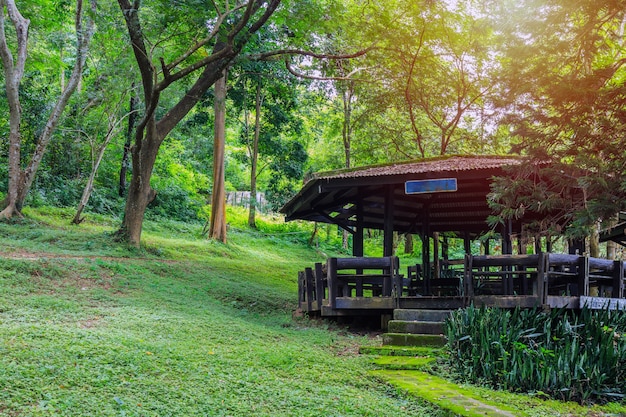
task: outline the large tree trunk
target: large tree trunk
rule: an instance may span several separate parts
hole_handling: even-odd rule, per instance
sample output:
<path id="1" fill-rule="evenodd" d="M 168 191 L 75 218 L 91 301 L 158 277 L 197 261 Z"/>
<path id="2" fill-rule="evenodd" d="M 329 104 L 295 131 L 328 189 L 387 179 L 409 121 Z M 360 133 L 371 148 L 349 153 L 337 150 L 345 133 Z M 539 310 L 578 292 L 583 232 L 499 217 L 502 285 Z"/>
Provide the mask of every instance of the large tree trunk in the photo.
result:
<path id="1" fill-rule="evenodd" d="M 121 228 L 118 232 L 118 236 L 123 240 L 127 240 L 131 245 L 139 246 L 140 242 L 142 226 L 145 212 L 148 205 L 155 197 L 157 193 L 150 187 L 150 179 L 160 144 L 162 140 L 157 133 L 155 121 L 151 120 L 146 127 L 145 136 L 138 143 L 142 146 L 135 146 L 132 150 L 132 167 L 133 173 L 130 184 Z"/>
<path id="2" fill-rule="evenodd" d="M 139 15 L 141 1 L 117 0 L 124 17 L 135 57 L 141 75 L 144 97 L 145 116 L 137 124 L 134 144 L 132 148 L 133 170 L 125 210 L 124 219 L 118 233 L 118 238 L 136 246 L 140 245 L 141 229 L 146 208 L 155 195 L 150 185 L 150 178 L 158 151 L 164 139 L 202 98 L 207 90 L 218 80 L 224 76 L 223 71 L 228 65 L 241 51 L 252 35 L 264 25 L 278 7 L 280 0 L 271 0 L 264 2 L 253 0 L 239 4 L 241 12 L 234 22 L 224 23 L 226 19 L 234 15 L 220 13 L 212 33 L 205 39 L 192 46 L 189 54 L 185 53 L 168 64 L 161 58 L 162 80 L 156 74 L 151 52 L 147 49 Z M 201 69 L 201 74 L 184 96 L 157 121 L 156 111 L 160 104 L 160 93 L 176 82 L 187 77 Z M 188 62 L 192 52 L 202 49 L 212 41 L 217 34 L 217 41 L 211 53 L 183 68 L 183 63 Z M 223 227 L 223 237 L 225 240 L 225 221 Z M 223 177 L 223 161 L 220 167 Z M 256 13 L 263 8 L 261 14 Z"/>
<path id="3" fill-rule="evenodd" d="M 248 221 L 248 225 L 253 228 L 256 228 L 256 224 L 255 220 L 256 214 L 257 192 L 257 174 L 258 154 L 260 130 L 260 118 L 262 102 L 261 87 L 261 82 L 259 81 L 257 85 L 255 103 L 255 125 L 253 143 L 251 153 L 250 202 Z"/>
<path id="4" fill-rule="evenodd" d="M 224 163 L 225 135 L 225 111 L 227 70 L 224 70 L 221 78 L 215 83 L 214 110 L 215 115 L 214 130 L 213 176 L 213 187 L 211 213 L 210 221 L 209 238 L 221 241 L 226 242 L 225 184 Z"/>

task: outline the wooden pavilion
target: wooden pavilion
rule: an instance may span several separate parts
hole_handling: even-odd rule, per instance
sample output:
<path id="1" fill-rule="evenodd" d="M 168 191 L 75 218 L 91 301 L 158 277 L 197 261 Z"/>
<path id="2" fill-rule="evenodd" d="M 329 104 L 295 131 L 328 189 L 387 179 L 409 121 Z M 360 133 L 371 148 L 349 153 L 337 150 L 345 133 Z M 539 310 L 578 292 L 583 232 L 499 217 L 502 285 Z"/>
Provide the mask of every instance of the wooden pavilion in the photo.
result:
<path id="1" fill-rule="evenodd" d="M 592 260 L 580 254 L 560 255 L 538 253 L 534 255 L 513 255 L 512 235 L 521 235 L 523 225 L 534 219 L 522 218 L 503 224 L 496 231 L 501 237 L 502 255 L 471 256 L 470 242 L 492 230 L 486 219 L 492 212 L 486 201 L 493 177 L 507 175 L 507 168 L 530 162 L 523 158 L 511 156 L 448 156 L 444 157 L 394 164 L 348 169 L 316 174 L 304 186 L 281 210 L 287 221 L 298 219 L 335 224 L 353 236 L 353 258 L 330 258 L 326 265 L 318 264 L 301 272 L 299 277 L 300 303 L 304 310 L 329 315 L 378 313 L 395 308 L 457 308 L 472 302 L 509 307 L 514 306 L 567 306 L 575 308 L 595 300 L 581 298 L 597 294 L 590 289 L 596 285 L 599 294 L 624 300 L 624 266 L 622 262 Z M 423 238 L 422 264 L 408 266 L 406 276 L 400 273 L 397 259 L 393 255 L 393 232 L 417 234 Z M 465 242 L 465 259 L 447 262 L 446 268 L 456 265 L 457 270 L 440 273 L 438 240 L 433 241 L 434 257 L 429 252 L 429 241 L 435 232 L 453 232 Z M 383 230 L 383 258 L 363 258 L 364 230 L 369 228 Z M 435 258 L 434 269 L 430 258 Z"/>

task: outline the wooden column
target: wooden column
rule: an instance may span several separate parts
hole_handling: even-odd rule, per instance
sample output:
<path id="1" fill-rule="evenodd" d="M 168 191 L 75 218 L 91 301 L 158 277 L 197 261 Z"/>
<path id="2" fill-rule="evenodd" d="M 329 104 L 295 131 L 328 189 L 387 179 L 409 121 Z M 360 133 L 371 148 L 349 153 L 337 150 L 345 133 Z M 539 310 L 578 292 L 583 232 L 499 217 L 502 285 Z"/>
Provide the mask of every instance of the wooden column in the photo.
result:
<path id="1" fill-rule="evenodd" d="M 510 219 L 505 222 L 502 228 L 502 254 L 506 254 L 511 255 L 512 253 L 512 242 L 511 238 L 512 230 L 512 223 Z"/>
<path id="2" fill-rule="evenodd" d="M 512 255 L 513 249 L 512 241 L 511 237 L 512 233 L 512 222 L 509 218 L 503 226 L 502 231 L 502 254 Z M 513 295 L 513 281 L 511 273 L 503 275 L 502 287 L 502 291 L 503 295 Z M 511 266 L 504 266 L 502 271 L 511 271 Z"/>
<path id="3" fill-rule="evenodd" d="M 438 232 L 433 232 L 433 276 L 435 279 L 440 278 L 440 272 L 441 266 L 439 254 L 439 236 Z"/>
<path id="4" fill-rule="evenodd" d="M 428 231 L 424 230 L 421 235 L 422 245 L 422 270 L 424 282 L 425 287 L 430 291 L 431 268 L 430 255 L 430 237 L 427 232 Z M 426 224 L 425 229 L 427 229 Z"/>
<path id="5" fill-rule="evenodd" d="M 490 255 L 490 239 L 487 238 L 483 243 L 484 254 L 486 255 Z"/>
<path id="6" fill-rule="evenodd" d="M 624 264 L 622 260 L 613 261 L 613 271 L 612 294 L 612 298 L 623 298 L 624 294 Z"/>
<path id="7" fill-rule="evenodd" d="M 464 235 L 464 246 L 465 254 L 467 255 L 471 255 L 471 243 L 470 236 L 469 232 L 465 232 Z"/>
<path id="8" fill-rule="evenodd" d="M 393 238 L 394 206 L 394 189 L 391 185 L 387 188 L 385 197 L 384 218 L 384 247 L 383 256 L 393 256 Z"/>
<path id="9" fill-rule="evenodd" d="M 334 310 L 336 307 L 336 298 L 338 295 L 337 269 L 337 258 L 329 258 L 327 261 L 327 275 L 328 295 L 330 307 Z"/>
<path id="10" fill-rule="evenodd" d="M 353 256 L 358 257 L 364 256 L 364 239 L 363 216 L 363 202 L 358 200 L 356 210 L 356 225 L 355 232 L 353 235 L 353 249 L 352 247 Z"/>
<path id="11" fill-rule="evenodd" d="M 569 254 L 574 254 L 583 255 L 585 252 L 585 239 L 572 239 L 568 241 L 568 250 Z"/>

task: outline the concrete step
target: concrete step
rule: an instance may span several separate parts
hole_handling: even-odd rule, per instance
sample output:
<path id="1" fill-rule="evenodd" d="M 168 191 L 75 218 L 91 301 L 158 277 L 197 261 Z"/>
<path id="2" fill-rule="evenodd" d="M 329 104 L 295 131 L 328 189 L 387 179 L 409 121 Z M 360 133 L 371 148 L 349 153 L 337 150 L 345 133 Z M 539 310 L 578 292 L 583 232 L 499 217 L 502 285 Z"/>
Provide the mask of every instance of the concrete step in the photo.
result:
<path id="1" fill-rule="evenodd" d="M 358 353 L 366 355 L 387 356 L 417 357 L 434 357 L 440 354 L 440 348 L 434 348 L 430 346 L 401 346 L 385 345 L 383 346 L 361 346 Z"/>
<path id="2" fill-rule="evenodd" d="M 449 315 L 451 314 L 451 310 L 444 310 L 422 309 L 395 309 L 393 313 L 393 320 L 416 321 L 423 321 L 444 322 Z"/>
<path id="3" fill-rule="evenodd" d="M 417 321 L 395 320 L 391 320 L 388 324 L 388 332 L 393 333 L 429 334 L 433 334 L 438 335 L 443 333 L 444 329 L 444 322 L 428 321 Z"/>
<path id="4" fill-rule="evenodd" d="M 436 357 L 418 357 L 396 356 L 382 356 L 373 359 L 371 362 L 382 369 L 393 370 L 419 370 L 423 369 L 428 365 L 436 361 Z"/>
<path id="5" fill-rule="evenodd" d="M 442 335 L 428 334 L 419 334 L 397 333 L 386 333 L 382 335 L 383 345 L 404 346 L 420 346 L 439 347 L 444 346 L 446 342 L 446 338 Z"/>

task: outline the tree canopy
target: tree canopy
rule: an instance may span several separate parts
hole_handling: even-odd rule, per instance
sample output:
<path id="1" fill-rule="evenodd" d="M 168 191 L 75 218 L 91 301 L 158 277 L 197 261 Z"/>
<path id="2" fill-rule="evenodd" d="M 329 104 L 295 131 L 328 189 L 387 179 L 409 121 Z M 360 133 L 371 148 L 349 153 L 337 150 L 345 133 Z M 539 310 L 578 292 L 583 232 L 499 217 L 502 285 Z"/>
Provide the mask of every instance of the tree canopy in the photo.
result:
<path id="1" fill-rule="evenodd" d="M 538 162 L 494 183 L 492 202 L 500 221 L 530 211 L 545 212 L 559 206 L 565 211 L 537 227 L 537 233 L 552 233 L 556 224 L 566 226 L 572 235 L 580 235 L 624 208 L 626 193 L 624 54 L 625 7 L 621 2 L 548 0 L 443 2 L 439 1 L 234 1 L 208 2 L 204 0 L 99 3 L 83 0 L 61 2 L 1 0 L 0 47 L 3 65 L 0 128 L 0 188 L 5 218 L 20 212 L 23 205 L 52 204 L 78 207 L 77 222 L 82 210 L 112 213 L 121 217 L 118 237 L 139 245 L 143 215 L 206 219 L 217 184 L 214 177 L 215 101 L 214 85 L 227 69 L 223 153 L 224 192 L 243 191 L 262 192 L 275 208 L 296 192 L 307 172 L 449 154 L 524 154 Z M 256 209 L 256 197 L 250 197 L 252 209 Z"/>

